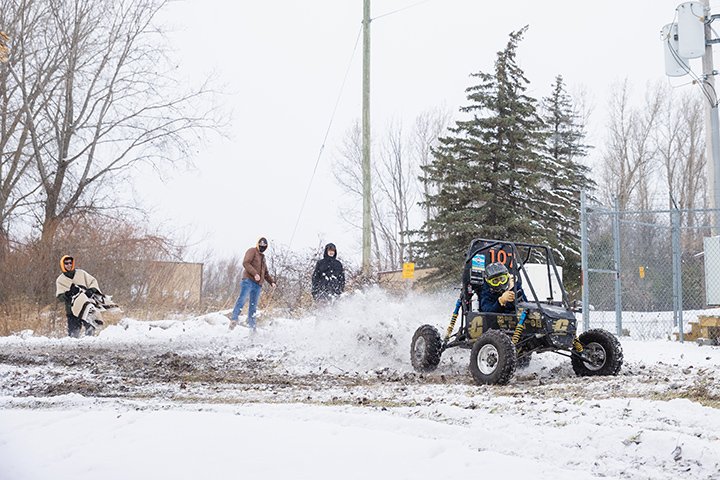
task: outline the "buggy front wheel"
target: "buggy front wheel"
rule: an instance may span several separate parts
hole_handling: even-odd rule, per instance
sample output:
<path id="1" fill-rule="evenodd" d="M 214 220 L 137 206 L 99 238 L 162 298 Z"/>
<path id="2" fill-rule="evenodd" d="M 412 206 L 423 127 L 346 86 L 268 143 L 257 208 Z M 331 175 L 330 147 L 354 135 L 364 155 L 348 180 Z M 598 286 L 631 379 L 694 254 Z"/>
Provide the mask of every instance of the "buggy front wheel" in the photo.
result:
<path id="1" fill-rule="evenodd" d="M 470 371 L 477 384 L 507 384 L 513 376 L 517 361 L 515 348 L 509 336 L 497 330 L 489 330 L 476 341 L 471 351 Z"/>
<path id="2" fill-rule="evenodd" d="M 598 329 L 593 329 L 581 334 L 578 339 L 584 348 L 582 353 L 573 352 L 571 360 L 574 372 L 579 376 L 599 376 L 616 375 L 620 370 L 623 363 L 623 354 L 621 345 L 615 336 L 606 330 Z"/>
<path id="3" fill-rule="evenodd" d="M 411 362 L 416 371 L 426 372 L 434 370 L 439 364 L 442 351 L 442 343 L 440 335 L 437 329 L 430 325 L 423 325 L 417 329 L 412 339 L 411 346 Z"/>

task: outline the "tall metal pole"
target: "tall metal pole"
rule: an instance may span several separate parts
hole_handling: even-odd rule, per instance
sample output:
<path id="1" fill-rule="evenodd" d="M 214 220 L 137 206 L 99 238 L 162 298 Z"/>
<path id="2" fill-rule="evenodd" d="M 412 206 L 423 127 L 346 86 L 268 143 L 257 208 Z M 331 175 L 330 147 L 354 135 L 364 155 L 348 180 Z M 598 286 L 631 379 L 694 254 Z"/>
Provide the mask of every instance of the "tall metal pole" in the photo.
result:
<path id="1" fill-rule="evenodd" d="M 710 182 L 710 200 L 712 209 L 720 208 L 720 124 L 718 120 L 718 112 L 717 99 L 712 103 L 708 103 L 706 110 L 706 144 L 708 159 L 708 170 Z M 703 78 L 713 96 L 715 91 L 712 43 L 708 42 L 712 37 L 710 22 L 705 23 L 705 51 L 702 58 Z M 719 235 L 720 214 L 715 209 L 712 216 L 712 235 Z M 710 14 L 709 0 L 703 0 L 707 19 Z"/>
<path id="2" fill-rule="evenodd" d="M 613 230 L 614 250 L 614 265 L 616 278 L 615 279 L 615 302 L 616 324 L 616 336 L 622 336 L 622 299 L 621 276 L 621 252 L 620 229 L 620 213 L 619 209 L 618 198 L 615 196 L 614 203 Z"/>
<path id="3" fill-rule="evenodd" d="M 679 341 L 684 343 L 683 312 L 682 277 L 681 248 L 680 243 L 680 212 L 677 208 L 671 209 L 671 228 L 673 257 L 672 261 L 673 283 L 674 326 L 679 327 Z"/>
<path id="4" fill-rule="evenodd" d="M 364 0 L 363 11 L 363 87 L 362 110 L 362 134 L 363 138 L 362 159 L 363 201 L 363 226 L 362 249 L 362 273 L 367 279 L 370 274 L 371 242 L 371 179 L 370 156 L 370 44 L 370 0 Z"/>
<path id="5" fill-rule="evenodd" d="M 588 332 L 590 323 L 589 294 L 589 282 L 588 259 L 588 236 L 587 213 L 587 200 L 585 190 L 581 190 L 581 209 L 580 213 L 581 225 L 581 255 L 582 285 L 582 304 L 583 330 Z"/>

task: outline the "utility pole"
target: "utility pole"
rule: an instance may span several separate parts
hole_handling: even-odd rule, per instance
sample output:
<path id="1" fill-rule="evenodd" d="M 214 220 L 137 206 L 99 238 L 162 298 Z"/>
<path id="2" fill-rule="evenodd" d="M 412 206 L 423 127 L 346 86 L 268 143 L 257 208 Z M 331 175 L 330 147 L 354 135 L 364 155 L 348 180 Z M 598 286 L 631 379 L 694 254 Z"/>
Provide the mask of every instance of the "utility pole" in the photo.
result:
<path id="1" fill-rule="evenodd" d="M 703 80 L 709 86 L 715 101 L 707 104 L 706 113 L 706 140 L 711 196 L 710 194 L 711 209 L 713 209 L 712 234 L 717 236 L 720 232 L 719 228 L 720 216 L 717 209 L 720 208 L 720 125 L 718 119 L 718 101 L 714 94 L 715 90 L 715 81 L 714 77 L 716 73 L 713 66 L 712 31 L 711 26 L 709 0 L 703 0 L 705 14 L 705 50 L 702 58 Z"/>
<path id="2" fill-rule="evenodd" d="M 362 249 L 362 275 L 367 279 L 370 275 L 371 264 L 370 260 L 371 256 L 371 179 L 370 156 L 370 44 L 370 0 L 363 0 L 363 87 L 362 110 L 362 135 L 363 139 L 362 158 L 363 202 L 363 226 Z"/>
<path id="3" fill-rule="evenodd" d="M 718 72 L 713 68 L 713 44 L 720 43 L 720 39 L 712 38 L 713 31 L 711 25 L 720 15 L 711 15 L 709 0 L 689 1 L 680 4 L 676 9 L 677 22 L 663 26 L 662 33 L 664 42 L 666 76 L 679 77 L 689 73 L 697 80 L 707 100 L 705 120 L 706 148 L 709 182 L 708 186 L 712 216 L 712 235 L 717 236 L 720 232 L 720 180 L 720 122 L 718 118 L 718 96 L 715 92 L 715 76 Z M 698 78 L 689 68 L 689 59 L 702 58 L 702 78 Z"/>

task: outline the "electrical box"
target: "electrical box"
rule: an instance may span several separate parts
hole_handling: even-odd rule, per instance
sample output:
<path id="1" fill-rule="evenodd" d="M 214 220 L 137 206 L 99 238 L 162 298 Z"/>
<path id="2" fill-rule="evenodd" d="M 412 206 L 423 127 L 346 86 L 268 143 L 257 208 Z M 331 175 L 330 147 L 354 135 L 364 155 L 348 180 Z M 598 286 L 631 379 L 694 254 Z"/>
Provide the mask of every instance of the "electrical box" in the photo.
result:
<path id="1" fill-rule="evenodd" d="M 704 237 L 704 256 L 705 278 L 706 302 L 708 306 L 716 306 L 720 305 L 720 236 Z"/>
<path id="2" fill-rule="evenodd" d="M 689 59 L 702 57 L 705 52 L 705 13 L 703 4 L 699 2 L 686 2 L 679 5 L 676 10 L 678 19 L 677 23 L 678 45 L 678 50 L 680 57 Z"/>
<path id="3" fill-rule="evenodd" d="M 688 59 L 682 58 L 679 54 L 679 46 L 677 30 L 677 23 L 664 25 L 661 32 L 661 37 L 664 47 L 665 71 L 666 75 L 672 77 L 678 77 L 688 74 L 690 69 Z"/>

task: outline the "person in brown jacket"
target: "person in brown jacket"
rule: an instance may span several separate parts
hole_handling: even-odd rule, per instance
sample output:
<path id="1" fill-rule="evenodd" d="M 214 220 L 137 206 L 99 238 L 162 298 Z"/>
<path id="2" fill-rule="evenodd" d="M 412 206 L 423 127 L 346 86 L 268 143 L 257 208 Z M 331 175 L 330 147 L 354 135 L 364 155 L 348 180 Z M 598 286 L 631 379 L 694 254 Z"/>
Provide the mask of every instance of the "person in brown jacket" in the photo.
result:
<path id="1" fill-rule="evenodd" d="M 247 326 L 254 331 L 256 327 L 255 315 L 261 291 L 263 280 L 267 281 L 274 289 L 275 281 L 269 274 L 266 263 L 264 253 L 268 246 L 267 238 L 261 237 L 258 241 L 256 246 L 247 250 L 243 260 L 243 269 L 240 292 L 230 318 L 230 330 L 234 329 L 238 324 L 238 318 L 249 295 L 249 301 L 247 322 Z"/>

